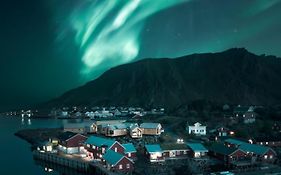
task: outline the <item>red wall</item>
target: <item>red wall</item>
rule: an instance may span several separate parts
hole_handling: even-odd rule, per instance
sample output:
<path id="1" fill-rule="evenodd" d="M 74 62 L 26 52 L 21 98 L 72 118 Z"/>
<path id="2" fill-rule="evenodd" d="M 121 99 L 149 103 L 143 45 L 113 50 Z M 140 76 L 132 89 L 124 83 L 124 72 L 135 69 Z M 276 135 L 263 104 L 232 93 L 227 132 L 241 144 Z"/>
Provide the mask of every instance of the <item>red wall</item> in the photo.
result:
<path id="1" fill-rule="evenodd" d="M 117 152 L 123 154 L 124 154 L 124 147 L 122 146 L 117 142 L 115 142 L 114 145 L 113 145 L 109 148 L 114 151 L 115 151 L 115 148 L 117 148 Z"/>
<path id="2" fill-rule="evenodd" d="M 69 147 L 77 147 L 82 146 L 85 141 L 86 141 L 87 137 L 83 136 L 79 134 L 76 135 L 68 140 L 64 143 L 63 144 L 64 146 Z"/>
<path id="3" fill-rule="evenodd" d="M 134 165 L 131 161 L 124 157 L 123 158 L 117 165 L 112 168 L 113 170 L 124 173 L 133 171 L 134 167 Z M 123 167 L 123 169 L 121 169 L 120 171 L 119 166 L 121 163 Z M 129 165 L 130 163 L 130 167 L 129 169 L 126 167 L 128 163 Z"/>

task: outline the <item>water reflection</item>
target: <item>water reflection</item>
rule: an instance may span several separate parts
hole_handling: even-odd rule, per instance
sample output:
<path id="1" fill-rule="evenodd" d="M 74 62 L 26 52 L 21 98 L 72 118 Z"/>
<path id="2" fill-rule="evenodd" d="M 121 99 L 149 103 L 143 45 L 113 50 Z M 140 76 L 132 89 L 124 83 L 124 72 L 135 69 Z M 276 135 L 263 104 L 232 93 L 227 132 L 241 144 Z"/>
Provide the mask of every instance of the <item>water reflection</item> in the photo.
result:
<path id="1" fill-rule="evenodd" d="M 45 172 L 45 174 L 53 175 L 56 172 L 60 174 L 61 175 L 89 175 L 92 173 L 79 172 L 73 169 L 63 166 L 53 163 L 49 162 L 47 162 L 40 160 L 34 159 L 35 164 L 41 167 Z"/>

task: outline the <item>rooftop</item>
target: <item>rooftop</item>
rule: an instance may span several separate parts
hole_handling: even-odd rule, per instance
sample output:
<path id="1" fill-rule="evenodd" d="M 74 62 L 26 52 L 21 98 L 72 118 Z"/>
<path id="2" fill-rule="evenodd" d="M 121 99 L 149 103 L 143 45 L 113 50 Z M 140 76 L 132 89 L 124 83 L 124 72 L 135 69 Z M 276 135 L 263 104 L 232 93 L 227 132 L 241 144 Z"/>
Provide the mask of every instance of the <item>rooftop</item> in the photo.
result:
<path id="1" fill-rule="evenodd" d="M 171 143 L 164 143 L 160 145 L 163 150 L 185 150 L 189 149 L 187 145 L 185 144 Z"/>
<path id="2" fill-rule="evenodd" d="M 242 144 L 239 148 L 243 150 L 248 152 L 252 152 L 258 155 L 262 155 L 266 153 L 270 148 L 268 147 L 263 146 L 254 144 L 244 143 L 246 144 Z"/>
<path id="3" fill-rule="evenodd" d="M 121 145 L 125 148 L 125 152 L 128 153 L 132 152 L 136 152 L 136 150 L 133 144 L 131 143 L 125 143 L 127 144 L 123 144 Z"/>
<path id="4" fill-rule="evenodd" d="M 226 139 L 225 142 L 236 145 L 238 145 L 238 146 L 246 143 L 246 142 L 236 139 L 228 138 L 230 139 Z"/>
<path id="5" fill-rule="evenodd" d="M 159 123 L 143 123 L 139 126 L 142 128 L 152 128 L 150 129 L 155 128 L 156 128 L 161 124 Z"/>
<path id="6" fill-rule="evenodd" d="M 86 141 L 86 142 L 84 143 L 93 145 L 98 146 L 108 146 L 108 147 L 112 145 L 115 141 L 115 140 L 105 138 L 94 136 L 90 136 Z"/>
<path id="7" fill-rule="evenodd" d="M 208 150 L 200 143 L 187 143 L 187 147 L 188 146 L 194 151 L 207 152 Z"/>
<path id="8" fill-rule="evenodd" d="M 237 150 L 238 150 L 237 148 L 229 147 L 226 146 L 222 144 L 216 143 L 212 145 L 211 145 L 209 149 L 211 151 L 222 154 L 223 155 L 230 155 Z"/>
<path id="9" fill-rule="evenodd" d="M 103 159 L 104 157 L 105 161 L 112 165 L 116 165 L 124 156 L 119 153 L 116 152 L 110 149 L 104 154 Z"/>
<path id="10" fill-rule="evenodd" d="M 76 135 L 78 133 L 72 133 L 74 132 L 66 131 L 68 132 L 63 132 L 62 134 L 58 136 L 58 139 L 62 141 L 65 141 Z"/>
<path id="11" fill-rule="evenodd" d="M 150 153 L 157 152 L 162 152 L 162 150 L 159 144 L 155 144 L 151 145 L 145 145 L 146 150 Z"/>

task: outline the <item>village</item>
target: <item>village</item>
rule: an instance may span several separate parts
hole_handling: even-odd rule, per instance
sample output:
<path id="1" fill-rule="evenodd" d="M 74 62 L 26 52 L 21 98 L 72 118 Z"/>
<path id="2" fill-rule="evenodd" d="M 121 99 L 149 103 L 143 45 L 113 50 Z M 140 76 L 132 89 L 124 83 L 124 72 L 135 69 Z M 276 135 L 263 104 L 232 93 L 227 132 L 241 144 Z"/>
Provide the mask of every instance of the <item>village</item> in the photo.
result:
<path id="1" fill-rule="evenodd" d="M 140 108 L 126 109 L 130 115 L 129 117 L 121 116 L 122 112 L 118 113 L 118 117 L 102 108 L 99 112 L 94 112 L 90 119 L 79 123 L 66 123 L 63 127 L 63 131 L 58 137 L 51 137 L 42 144 L 34 151 L 35 159 L 40 159 L 39 155 L 46 154 L 49 156 L 57 156 L 79 161 L 95 167 L 95 172 L 102 174 L 182 174 L 241 174 L 246 173 L 260 174 L 281 172 L 278 159 L 280 152 L 281 141 L 273 137 L 262 137 L 250 138 L 244 136 L 234 129 L 230 129 L 219 122 L 215 125 L 208 124 L 201 121 L 191 122 L 183 122 L 183 120 L 171 121 L 177 119 L 173 118 L 164 117 L 164 109 L 154 110 L 154 115 L 145 113 Z M 233 122 L 237 125 L 252 127 L 258 119 L 253 106 L 236 106 L 229 118 L 229 123 Z M 60 111 L 60 115 L 65 114 L 65 111 Z M 180 124 L 185 129 L 179 129 Z"/>

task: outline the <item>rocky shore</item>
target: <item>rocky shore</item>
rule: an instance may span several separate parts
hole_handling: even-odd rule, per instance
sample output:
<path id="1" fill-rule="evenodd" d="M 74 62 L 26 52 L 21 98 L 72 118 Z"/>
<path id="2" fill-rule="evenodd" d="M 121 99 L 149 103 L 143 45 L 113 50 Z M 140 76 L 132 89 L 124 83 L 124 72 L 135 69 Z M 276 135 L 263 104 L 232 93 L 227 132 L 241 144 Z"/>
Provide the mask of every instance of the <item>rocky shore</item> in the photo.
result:
<path id="1" fill-rule="evenodd" d="M 59 128 L 51 128 L 53 129 L 47 128 L 41 128 L 39 129 L 28 129 L 20 130 L 15 133 L 15 137 L 16 136 L 22 139 L 27 141 L 28 142 L 33 146 L 35 146 L 45 141 L 48 141 L 50 137 L 51 138 L 55 138 L 59 136 L 63 131 L 63 129 Z"/>

